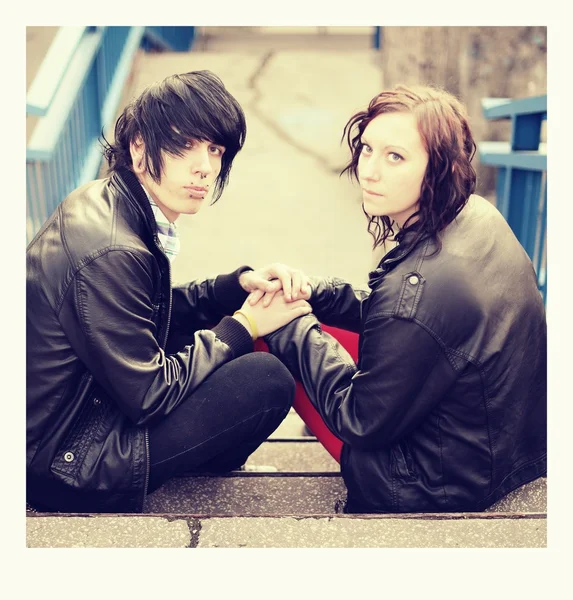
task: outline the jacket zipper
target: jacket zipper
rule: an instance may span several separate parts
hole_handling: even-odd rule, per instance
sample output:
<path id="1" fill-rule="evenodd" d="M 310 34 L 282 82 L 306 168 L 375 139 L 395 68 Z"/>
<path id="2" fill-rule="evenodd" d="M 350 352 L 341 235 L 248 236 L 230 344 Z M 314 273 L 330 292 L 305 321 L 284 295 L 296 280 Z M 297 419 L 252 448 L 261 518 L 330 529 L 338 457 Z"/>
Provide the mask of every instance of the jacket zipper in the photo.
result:
<path id="1" fill-rule="evenodd" d="M 160 244 L 159 240 L 156 234 L 154 234 L 154 240 L 159 250 L 166 258 L 168 267 L 169 283 L 169 298 L 168 309 L 167 326 L 166 326 L 161 346 L 165 350 L 169 331 L 171 317 L 172 299 L 172 284 L 170 263 Z M 143 504 L 147 495 L 150 473 L 149 446 L 149 434 L 148 429 L 146 426 L 144 435 L 145 439 L 146 457 L 146 471 L 142 504 L 142 510 L 143 508 Z"/>

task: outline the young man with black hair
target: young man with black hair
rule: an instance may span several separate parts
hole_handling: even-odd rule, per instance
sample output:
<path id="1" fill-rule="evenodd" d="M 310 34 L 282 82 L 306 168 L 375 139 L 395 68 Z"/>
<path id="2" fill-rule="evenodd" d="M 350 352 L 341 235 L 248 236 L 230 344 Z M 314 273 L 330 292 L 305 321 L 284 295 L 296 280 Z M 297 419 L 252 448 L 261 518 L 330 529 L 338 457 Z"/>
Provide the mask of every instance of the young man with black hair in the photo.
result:
<path id="1" fill-rule="evenodd" d="M 27 497 L 29 504 L 39 509 L 78 512 L 142 511 L 145 496 L 173 476 L 186 472 L 223 472 L 239 468 L 285 417 L 293 401 L 295 382 L 285 367 L 272 354 L 253 352 L 253 340 L 275 330 L 311 310 L 305 298 L 309 282 L 302 272 L 277 264 L 256 271 L 244 266 L 229 274 L 172 288 L 169 263 L 177 258 L 179 243 L 174 222 L 180 214 L 195 214 L 210 195 L 216 202 L 227 183 L 232 162 L 244 143 L 246 128 L 243 110 L 214 74 L 203 71 L 171 76 L 151 86 L 128 105 L 116 123 L 114 143 L 104 145 L 111 176 L 86 184 L 71 193 L 57 208 L 27 249 Z M 256 290 L 278 292 L 272 307 L 250 306 L 246 296 Z"/>

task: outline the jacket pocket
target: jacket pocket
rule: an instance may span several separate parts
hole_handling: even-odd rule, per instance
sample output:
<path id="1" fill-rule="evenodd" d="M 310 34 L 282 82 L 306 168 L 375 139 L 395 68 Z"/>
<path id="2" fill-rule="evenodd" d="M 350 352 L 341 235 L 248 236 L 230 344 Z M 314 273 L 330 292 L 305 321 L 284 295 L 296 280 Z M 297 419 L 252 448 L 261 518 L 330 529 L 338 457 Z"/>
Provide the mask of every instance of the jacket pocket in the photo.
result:
<path id="1" fill-rule="evenodd" d="M 105 406 L 104 401 L 97 396 L 91 394 L 86 397 L 84 404 L 59 449 L 52 463 L 52 470 L 70 478 L 75 478 L 79 469 L 83 463 L 104 418 Z"/>
<path id="2" fill-rule="evenodd" d="M 413 481 L 417 480 L 417 472 L 415 468 L 413 457 L 406 441 L 403 440 L 391 448 L 394 460 L 396 475 L 405 482 L 409 481 Z"/>

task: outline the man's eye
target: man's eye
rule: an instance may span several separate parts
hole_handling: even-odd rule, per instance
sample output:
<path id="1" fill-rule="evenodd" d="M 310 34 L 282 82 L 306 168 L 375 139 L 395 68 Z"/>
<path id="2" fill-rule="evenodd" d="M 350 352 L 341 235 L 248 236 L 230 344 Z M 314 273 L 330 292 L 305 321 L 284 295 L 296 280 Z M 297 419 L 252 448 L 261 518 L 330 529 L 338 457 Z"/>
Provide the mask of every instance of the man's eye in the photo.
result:
<path id="1" fill-rule="evenodd" d="M 223 154 L 223 150 L 220 147 L 216 146 L 210 146 L 210 151 L 217 156 L 221 156 Z"/>
<path id="2" fill-rule="evenodd" d="M 186 148 L 188 149 L 193 147 L 195 143 L 193 140 L 190 140 L 186 142 L 185 147 Z"/>

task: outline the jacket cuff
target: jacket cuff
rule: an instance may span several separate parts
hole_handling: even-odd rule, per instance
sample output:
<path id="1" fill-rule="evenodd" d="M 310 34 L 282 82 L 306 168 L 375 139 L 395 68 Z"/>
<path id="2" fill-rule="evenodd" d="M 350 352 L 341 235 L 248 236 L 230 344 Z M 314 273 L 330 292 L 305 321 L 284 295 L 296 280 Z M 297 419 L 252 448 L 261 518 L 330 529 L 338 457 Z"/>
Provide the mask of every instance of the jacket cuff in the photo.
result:
<path id="1" fill-rule="evenodd" d="M 253 339 L 245 327 L 237 320 L 226 315 L 212 330 L 215 334 L 217 338 L 229 346 L 235 358 L 253 351 L 254 347 Z"/>
<path id="2" fill-rule="evenodd" d="M 242 266 L 231 273 L 217 276 L 215 280 L 214 290 L 217 301 L 225 310 L 226 312 L 231 313 L 240 308 L 247 298 L 248 294 L 239 283 L 239 277 L 242 272 L 253 270 L 250 266 Z"/>

